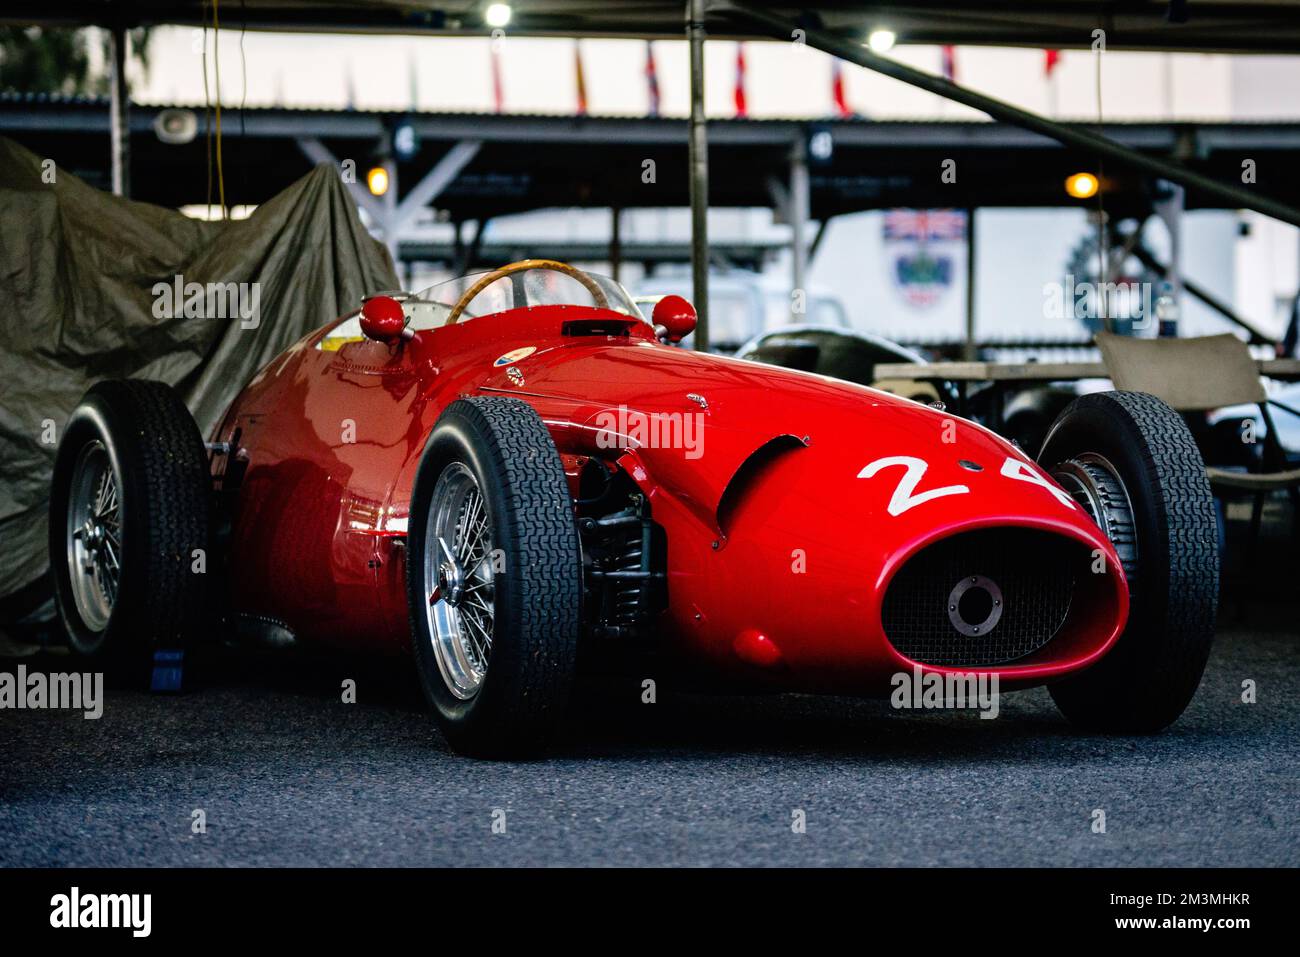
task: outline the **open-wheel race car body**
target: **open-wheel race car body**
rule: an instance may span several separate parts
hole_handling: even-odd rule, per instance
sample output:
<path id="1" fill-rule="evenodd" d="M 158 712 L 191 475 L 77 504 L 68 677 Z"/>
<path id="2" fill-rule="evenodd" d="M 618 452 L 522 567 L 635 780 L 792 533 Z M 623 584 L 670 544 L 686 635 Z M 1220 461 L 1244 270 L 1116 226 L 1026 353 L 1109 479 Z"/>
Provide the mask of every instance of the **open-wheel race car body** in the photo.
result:
<path id="1" fill-rule="evenodd" d="M 527 262 L 409 296 L 381 296 L 296 344 L 255 376 L 204 445 L 176 398 L 156 383 L 107 383 L 92 390 L 66 430 L 53 490 L 51 542 L 61 609 L 76 650 L 94 655 L 177 645 L 214 620 L 250 624 L 347 648 L 413 656 L 430 700 L 453 746 L 475 753 L 524 753 L 540 744 L 562 710 L 578 668 L 650 654 L 658 667 L 730 687 L 888 696 L 899 673 L 996 674 L 1002 691 L 1048 683 L 1066 715 L 1088 727 L 1149 732 L 1172 722 L 1191 699 L 1207 656 L 1215 609 L 1218 564 L 1214 513 L 1198 455 L 1182 419 L 1150 396 L 1113 392 L 1078 399 L 1059 419 L 1037 463 L 989 431 L 937 408 L 824 377 L 674 348 L 694 322 L 688 303 L 671 296 L 646 320 L 616 284 L 560 264 Z M 105 516 L 102 485 L 115 485 L 122 511 Z M 108 537 L 116 544 L 117 579 L 100 561 Z M 207 576 L 192 573 L 193 549 L 211 552 Z"/>

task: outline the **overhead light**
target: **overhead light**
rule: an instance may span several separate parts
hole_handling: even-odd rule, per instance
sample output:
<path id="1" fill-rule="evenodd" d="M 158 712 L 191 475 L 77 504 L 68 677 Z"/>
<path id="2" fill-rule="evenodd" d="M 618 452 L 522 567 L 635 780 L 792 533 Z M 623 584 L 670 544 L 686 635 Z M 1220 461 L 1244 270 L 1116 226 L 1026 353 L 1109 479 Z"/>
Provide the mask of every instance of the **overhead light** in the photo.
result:
<path id="1" fill-rule="evenodd" d="M 1091 173 L 1079 172 L 1068 177 L 1065 182 L 1065 187 L 1068 194 L 1077 199 L 1087 199 L 1096 195 L 1099 185 L 1097 177 Z"/>
<path id="2" fill-rule="evenodd" d="M 897 37 L 893 30 L 883 29 L 875 29 L 870 32 L 867 43 L 869 48 L 876 53 L 885 53 L 890 51 L 895 45 Z"/>
<path id="3" fill-rule="evenodd" d="M 813 160 L 822 163 L 827 163 L 833 158 L 834 148 L 834 138 L 832 133 L 829 129 L 821 128 L 812 130 L 808 139 L 808 152 Z"/>
<path id="4" fill-rule="evenodd" d="M 368 171 L 366 179 L 367 186 L 371 194 L 377 197 L 383 196 L 389 190 L 390 180 L 387 169 L 383 166 L 375 166 Z"/>
<path id="5" fill-rule="evenodd" d="M 492 3 L 487 6 L 485 13 L 485 21 L 488 26 L 495 28 L 503 28 L 509 24 L 512 16 L 512 9 L 508 3 Z"/>
<path id="6" fill-rule="evenodd" d="M 393 149 L 398 159 L 405 161 L 411 160 L 419 150 L 420 142 L 413 125 L 409 120 L 402 120 L 393 131 Z"/>

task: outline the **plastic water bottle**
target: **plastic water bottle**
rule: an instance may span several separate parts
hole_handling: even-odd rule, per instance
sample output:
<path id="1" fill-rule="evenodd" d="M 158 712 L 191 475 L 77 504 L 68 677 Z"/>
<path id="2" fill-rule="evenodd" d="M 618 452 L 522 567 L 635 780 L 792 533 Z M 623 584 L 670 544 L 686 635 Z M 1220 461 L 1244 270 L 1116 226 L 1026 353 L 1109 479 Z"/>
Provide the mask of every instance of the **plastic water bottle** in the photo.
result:
<path id="1" fill-rule="evenodd" d="M 1177 301 L 1174 297 L 1172 283 L 1165 281 L 1160 284 L 1158 296 L 1154 304 L 1154 310 L 1158 323 L 1158 336 L 1164 338 L 1172 338 L 1178 336 L 1178 324 L 1180 316 L 1180 309 Z"/>

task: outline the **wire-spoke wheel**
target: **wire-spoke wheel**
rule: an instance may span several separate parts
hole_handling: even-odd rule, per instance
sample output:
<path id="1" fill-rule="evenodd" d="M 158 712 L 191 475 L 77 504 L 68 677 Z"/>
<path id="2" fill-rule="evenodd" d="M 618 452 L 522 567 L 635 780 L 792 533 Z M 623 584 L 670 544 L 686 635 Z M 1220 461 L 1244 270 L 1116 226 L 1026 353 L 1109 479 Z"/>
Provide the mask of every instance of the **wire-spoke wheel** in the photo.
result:
<path id="1" fill-rule="evenodd" d="M 459 461 L 448 467 L 439 478 L 429 512 L 424 549 L 424 576 L 428 605 L 428 621 L 435 655 L 441 675 L 449 690 L 458 698 L 467 699 L 476 694 L 486 675 L 492 649 L 495 598 L 491 520 L 475 476 Z"/>
<path id="2" fill-rule="evenodd" d="M 163 383 L 135 380 L 99 382 L 88 391 L 65 424 L 56 456 L 50 498 L 49 553 L 58 610 L 74 653 L 121 664 L 129 676 L 145 678 L 153 649 L 181 649 L 204 628 L 208 616 L 207 561 L 210 483 L 205 450 L 197 426 L 177 394 Z"/>
<path id="3" fill-rule="evenodd" d="M 413 485 L 408 521 L 407 585 L 413 645 L 421 683 L 445 737 L 458 752 L 491 757 L 525 756 L 540 750 L 563 714 L 574 676 L 581 610 L 581 554 L 572 501 L 560 456 L 543 421 L 532 407 L 513 397 L 475 397 L 454 401 L 441 415 L 427 441 Z"/>
<path id="4" fill-rule="evenodd" d="M 1052 465 L 1051 475 L 1074 499 L 1107 536 L 1121 561 L 1131 597 L 1136 593 L 1140 570 L 1135 521 L 1131 497 L 1117 468 L 1102 456 L 1087 451 Z"/>
<path id="5" fill-rule="evenodd" d="M 119 501 L 119 483 L 104 445 L 97 440 L 82 447 L 74 467 L 70 506 L 67 512 L 67 556 L 69 576 L 77 609 L 88 626 L 97 631 L 106 627 L 119 591 L 123 556 Z"/>

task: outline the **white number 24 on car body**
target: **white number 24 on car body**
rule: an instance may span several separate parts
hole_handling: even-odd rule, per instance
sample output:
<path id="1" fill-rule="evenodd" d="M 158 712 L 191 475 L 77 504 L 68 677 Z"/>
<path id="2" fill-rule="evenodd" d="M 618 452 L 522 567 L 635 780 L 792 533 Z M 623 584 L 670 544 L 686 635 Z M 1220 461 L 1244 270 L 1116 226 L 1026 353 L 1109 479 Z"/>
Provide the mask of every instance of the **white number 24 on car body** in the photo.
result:
<path id="1" fill-rule="evenodd" d="M 928 463 L 917 457 L 899 455 L 881 458 L 870 463 L 861 470 L 858 477 L 870 479 L 884 469 L 894 466 L 901 466 L 905 470 L 890 499 L 887 510 L 890 515 L 895 517 L 918 505 L 946 496 L 970 493 L 969 487 L 961 484 L 946 486 L 917 493 L 916 490 L 928 468 Z M 1013 457 L 1006 457 L 999 473 L 1006 478 L 1038 485 L 1049 492 L 1067 507 L 1074 509 L 1078 506 L 1065 491 L 1056 487 L 1024 463 Z"/>

